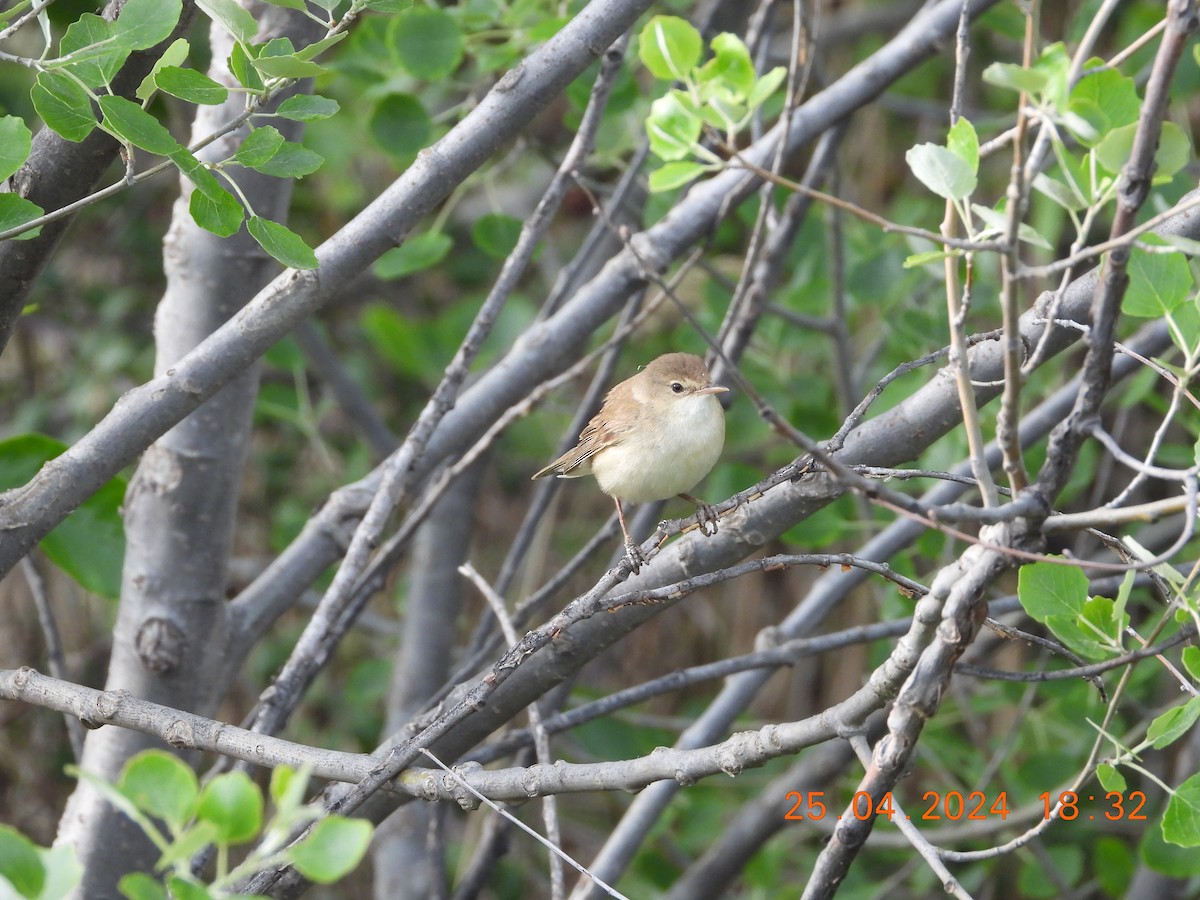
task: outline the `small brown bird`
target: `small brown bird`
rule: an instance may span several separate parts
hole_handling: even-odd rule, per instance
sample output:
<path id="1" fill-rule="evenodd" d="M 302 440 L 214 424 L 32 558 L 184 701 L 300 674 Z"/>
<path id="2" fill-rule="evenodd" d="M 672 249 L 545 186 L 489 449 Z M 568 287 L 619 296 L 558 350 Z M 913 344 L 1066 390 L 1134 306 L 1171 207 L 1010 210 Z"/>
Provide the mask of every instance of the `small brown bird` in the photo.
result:
<path id="1" fill-rule="evenodd" d="M 551 475 L 566 478 L 594 475 L 602 491 L 614 499 L 628 557 L 636 574 L 645 558 L 628 533 L 621 501 L 642 503 L 679 496 L 699 506 L 698 520 L 707 535 L 706 525 L 717 526 L 711 509 L 687 492 L 708 474 L 720 456 L 724 440 L 724 410 L 715 395 L 729 390 L 713 383 L 701 357 L 685 353 L 672 353 L 658 357 L 633 376 L 611 388 L 601 408 L 580 434 L 577 445 L 531 477 L 535 479 Z"/>

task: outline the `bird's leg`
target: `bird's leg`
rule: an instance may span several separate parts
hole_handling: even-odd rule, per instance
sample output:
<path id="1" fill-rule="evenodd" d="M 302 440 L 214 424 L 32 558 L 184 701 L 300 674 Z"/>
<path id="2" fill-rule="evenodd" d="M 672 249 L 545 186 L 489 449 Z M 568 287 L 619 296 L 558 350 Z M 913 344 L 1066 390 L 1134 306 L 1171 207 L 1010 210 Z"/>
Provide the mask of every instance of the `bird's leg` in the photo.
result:
<path id="1" fill-rule="evenodd" d="M 694 504 L 697 508 L 696 520 L 701 533 L 707 536 L 716 535 L 718 516 L 714 507 L 687 493 L 680 493 L 676 495 Z"/>
<path id="2" fill-rule="evenodd" d="M 624 544 L 633 575 L 639 573 L 641 565 L 647 561 L 640 549 L 634 542 L 629 532 L 624 518 L 622 505 L 620 500 L 614 497 L 620 526 L 624 537 Z"/>

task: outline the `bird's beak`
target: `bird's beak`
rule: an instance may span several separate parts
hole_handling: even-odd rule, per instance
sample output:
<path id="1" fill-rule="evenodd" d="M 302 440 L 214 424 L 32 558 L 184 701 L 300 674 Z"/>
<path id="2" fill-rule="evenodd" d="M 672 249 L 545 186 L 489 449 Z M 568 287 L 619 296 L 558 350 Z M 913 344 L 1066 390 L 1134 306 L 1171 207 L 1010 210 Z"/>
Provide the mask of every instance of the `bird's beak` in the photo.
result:
<path id="1" fill-rule="evenodd" d="M 710 385 L 695 391 L 695 395 L 708 395 L 728 392 L 729 388 L 719 385 Z"/>

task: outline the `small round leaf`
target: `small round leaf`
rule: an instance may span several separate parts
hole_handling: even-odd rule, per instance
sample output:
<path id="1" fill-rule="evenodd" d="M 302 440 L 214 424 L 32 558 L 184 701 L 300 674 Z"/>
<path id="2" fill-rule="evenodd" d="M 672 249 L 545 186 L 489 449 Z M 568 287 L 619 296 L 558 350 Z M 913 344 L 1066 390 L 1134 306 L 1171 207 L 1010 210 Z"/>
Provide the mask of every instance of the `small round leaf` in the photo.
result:
<path id="1" fill-rule="evenodd" d="M 370 823 L 361 819 L 349 819 L 337 816 L 331 816 L 318 822 L 308 836 L 300 843 L 289 850 L 288 854 L 299 872 L 316 883 L 328 884 L 342 878 L 356 867 L 365 853 L 373 830 Z"/>
<path id="2" fill-rule="evenodd" d="M 377 105 L 370 116 L 369 125 L 372 136 L 389 153 L 398 156 L 411 156 L 427 145 L 433 133 L 432 120 L 418 99 L 410 94 L 393 94 L 383 98 Z"/>
<path id="3" fill-rule="evenodd" d="M 522 226 L 521 220 L 502 214 L 486 214 L 477 219 L 472 227 L 472 237 L 477 246 L 489 256 L 496 259 L 505 259 L 516 245 Z"/>
<path id="4" fill-rule="evenodd" d="M 198 781 L 194 771 L 177 757 L 163 750 L 147 750 L 135 756 L 126 764 L 116 787 L 140 809 L 164 821 L 175 831 L 181 830 L 191 816 L 198 789 Z"/>
<path id="5" fill-rule="evenodd" d="M 235 771 L 217 776 L 205 786 L 200 796 L 197 811 L 198 817 L 215 825 L 218 830 L 218 841 L 227 844 L 240 844 L 252 839 L 261 830 L 264 804 L 262 793 L 245 772 Z"/>
<path id="6" fill-rule="evenodd" d="M 44 885 L 46 873 L 36 847 L 32 842 L 17 830 L 7 825 L 0 825 L 0 875 L 8 881 L 21 897 L 38 897 Z"/>
<path id="7" fill-rule="evenodd" d="M 652 18 L 643 29 L 640 35 L 640 58 L 649 71 L 657 78 L 668 80 L 685 80 L 699 62 L 703 46 L 701 35 L 690 23 L 678 17 L 658 15 Z"/>
<path id="8" fill-rule="evenodd" d="M 448 77 L 456 70 L 463 56 L 463 38 L 455 19 L 444 11 L 433 7 L 417 6 L 395 15 L 389 30 L 389 39 L 399 61 L 413 76 L 430 81 Z"/>

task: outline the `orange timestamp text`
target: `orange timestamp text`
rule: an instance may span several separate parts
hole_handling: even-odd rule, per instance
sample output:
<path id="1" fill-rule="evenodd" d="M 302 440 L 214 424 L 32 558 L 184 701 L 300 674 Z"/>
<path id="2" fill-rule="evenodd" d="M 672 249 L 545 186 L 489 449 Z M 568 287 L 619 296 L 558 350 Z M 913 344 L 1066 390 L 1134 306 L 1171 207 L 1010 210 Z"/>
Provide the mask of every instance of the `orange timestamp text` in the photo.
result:
<path id="1" fill-rule="evenodd" d="M 1053 813 L 1063 821 L 1106 819 L 1110 821 L 1147 819 L 1142 810 L 1147 798 L 1143 791 L 1109 792 L 1102 796 L 1065 791 L 1056 796 L 1044 791 L 1039 797 L 1043 805 L 1043 818 L 1049 819 Z M 925 821 L 980 821 L 995 818 L 1006 819 L 1011 811 L 1006 791 L 1001 791 L 993 798 L 981 791 L 962 792 L 953 790 L 948 792 L 926 791 L 920 799 L 925 809 L 918 815 L 905 813 L 904 818 Z M 789 791 L 784 799 L 789 806 L 783 817 L 788 820 L 822 820 L 829 814 L 824 791 Z M 885 792 L 877 803 L 869 792 L 861 791 L 855 793 L 850 804 L 850 816 L 861 821 L 881 815 L 891 820 L 898 814 L 891 792 Z M 842 814 L 836 814 L 837 819 L 847 818 Z"/>

